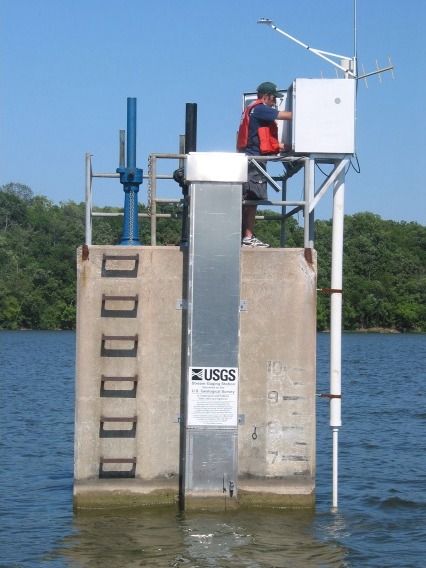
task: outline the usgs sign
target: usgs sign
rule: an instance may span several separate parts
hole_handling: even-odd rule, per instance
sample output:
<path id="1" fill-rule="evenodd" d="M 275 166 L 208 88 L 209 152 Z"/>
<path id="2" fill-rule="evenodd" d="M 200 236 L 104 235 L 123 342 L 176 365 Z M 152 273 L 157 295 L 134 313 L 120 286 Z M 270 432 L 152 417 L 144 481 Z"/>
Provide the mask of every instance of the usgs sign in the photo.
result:
<path id="1" fill-rule="evenodd" d="M 190 367 L 188 375 L 188 402 L 187 427 L 205 426 L 237 427 L 238 423 L 238 368 L 232 367 Z"/>

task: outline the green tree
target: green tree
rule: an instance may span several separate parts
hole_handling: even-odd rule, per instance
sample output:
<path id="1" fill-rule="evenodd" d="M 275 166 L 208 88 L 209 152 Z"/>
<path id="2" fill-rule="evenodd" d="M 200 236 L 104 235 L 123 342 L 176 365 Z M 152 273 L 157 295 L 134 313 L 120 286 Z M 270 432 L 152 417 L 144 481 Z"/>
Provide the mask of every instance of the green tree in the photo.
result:
<path id="1" fill-rule="evenodd" d="M 72 329 L 75 325 L 76 301 L 76 250 L 85 240 L 85 205 L 69 201 L 56 204 L 42 196 L 34 195 L 29 187 L 18 183 L 11 183 L 0 187 L 0 328 L 7 329 L 27 328 L 36 329 Z M 343 327 L 347 330 L 382 328 L 392 328 L 402 331 L 426 331 L 426 228 L 418 224 L 383 220 L 377 215 L 365 212 L 345 217 L 345 225 L 343 291 Z M 317 251 L 318 277 L 318 289 L 331 288 L 332 221 L 318 219 L 315 223 L 315 247 Z M 158 213 L 165 216 L 157 219 L 157 245 L 180 245 L 182 229 L 182 207 L 174 204 L 159 204 Z M 119 243 L 122 235 L 123 216 L 93 218 L 93 243 L 106 245 Z M 258 237 L 276 247 L 280 246 L 281 224 L 274 211 L 260 210 L 266 221 L 257 221 Z M 317 322 L 318 330 L 328 330 L 330 317 L 330 294 L 318 294 Z M 286 223 L 286 242 L 288 247 L 303 247 L 303 230 L 293 216 Z M 151 245 L 150 218 L 142 217 L 139 224 L 140 243 Z M 109 207 L 96 209 L 101 212 L 122 213 L 122 209 Z M 139 213 L 147 213 L 146 207 L 139 204 Z"/>

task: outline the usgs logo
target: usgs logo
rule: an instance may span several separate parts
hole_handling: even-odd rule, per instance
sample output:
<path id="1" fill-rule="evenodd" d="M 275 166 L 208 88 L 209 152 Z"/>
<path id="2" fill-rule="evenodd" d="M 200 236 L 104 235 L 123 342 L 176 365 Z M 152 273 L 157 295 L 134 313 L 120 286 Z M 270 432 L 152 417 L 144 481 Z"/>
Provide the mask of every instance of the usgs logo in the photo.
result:
<path id="1" fill-rule="evenodd" d="M 192 381 L 234 382 L 236 381 L 238 368 L 220 368 L 208 367 L 206 368 L 191 368 L 191 372 L 190 376 Z"/>

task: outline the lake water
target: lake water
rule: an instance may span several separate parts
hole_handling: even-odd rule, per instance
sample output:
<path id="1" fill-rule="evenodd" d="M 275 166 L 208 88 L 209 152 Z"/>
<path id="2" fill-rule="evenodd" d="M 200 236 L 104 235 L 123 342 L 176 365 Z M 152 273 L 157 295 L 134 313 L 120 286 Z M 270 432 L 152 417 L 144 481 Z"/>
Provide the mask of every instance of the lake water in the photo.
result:
<path id="1" fill-rule="evenodd" d="M 51 567 L 130 568 L 142 566 L 192 568 L 217 567 L 225 568 L 394 567 L 426 567 L 426 422 L 425 389 L 426 335 L 343 334 L 343 371 L 342 426 L 339 439 L 339 512 L 331 511 L 331 432 L 328 424 L 329 406 L 327 399 L 317 398 L 317 506 L 315 511 L 229 512 L 225 514 L 176 513 L 169 510 L 135 512 L 119 515 L 96 512 L 74 515 L 72 509 L 73 463 L 75 332 L 0 331 L 1 413 L 1 449 L 0 464 L 1 486 L 0 564 L 1 568 Z M 318 337 L 318 392 L 329 392 L 328 364 L 329 336 L 321 333 Z"/>

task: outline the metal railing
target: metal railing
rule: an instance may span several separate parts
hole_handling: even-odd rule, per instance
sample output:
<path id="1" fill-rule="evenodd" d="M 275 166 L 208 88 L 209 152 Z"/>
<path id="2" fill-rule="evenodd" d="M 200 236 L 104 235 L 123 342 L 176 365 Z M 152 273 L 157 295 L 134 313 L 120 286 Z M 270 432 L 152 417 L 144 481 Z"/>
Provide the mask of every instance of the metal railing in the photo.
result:
<path id="1" fill-rule="evenodd" d="M 310 155 L 311 156 L 287 157 L 283 158 L 259 156 L 251 156 L 247 159 L 260 170 L 267 179 L 268 183 L 277 193 L 281 193 L 281 200 L 274 200 L 244 201 L 245 204 L 251 204 L 260 206 L 267 205 L 280 208 L 280 213 L 269 215 L 256 214 L 256 219 L 268 221 L 275 220 L 281 221 L 280 243 L 283 248 L 286 243 L 286 220 L 299 212 L 303 212 L 304 248 L 313 248 L 314 209 L 326 192 L 336 181 L 344 169 L 346 163 L 345 156 L 340 155 L 323 157 Z M 184 166 L 186 155 L 182 153 L 175 154 L 169 153 L 155 153 L 148 156 L 148 173 L 143 175 L 143 179 L 147 180 L 148 184 L 147 195 L 147 212 L 139 213 L 137 217 L 150 219 L 150 228 L 151 246 L 157 246 L 157 220 L 161 218 L 176 218 L 176 214 L 170 213 L 158 213 L 157 204 L 169 204 L 184 205 L 189 196 L 161 198 L 157 197 L 158 180 L 173 180 L 173 174 L 157 174 L 157 160 L 177 160 L 179 169 Z M 123 216 L 124 212 L 101 212 L 93 210 L 93 191 L 92 182 L 94 178 L 120 178 L 119 173 L 105 173 L 93 172 L 92 167 L 91 154 L 87 152 L 86 157 L 85 223 L 86 245 L 92 245 L 92 220 L 96 217 L 118 217 Z M 297 200 L 287 200 L 287 180 L 304 168 L 303 199 Z M 314 169 L 316 160 L 334 164 L 334 169 L 319 188 L 315 191 Z M 272 176 L 261 166 L 262 162 L 279 162 L 288 165 L 283 175 L 277 176 Z"/>

